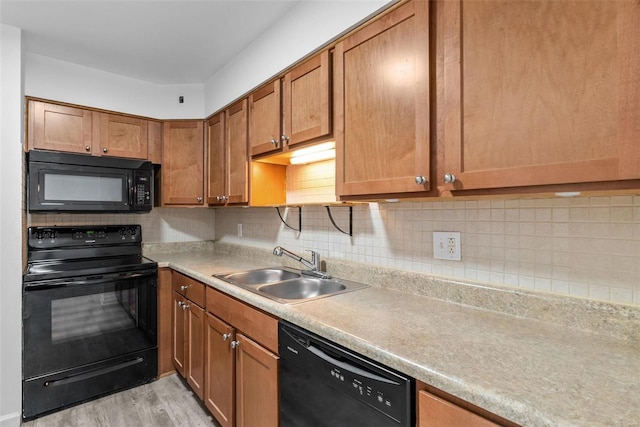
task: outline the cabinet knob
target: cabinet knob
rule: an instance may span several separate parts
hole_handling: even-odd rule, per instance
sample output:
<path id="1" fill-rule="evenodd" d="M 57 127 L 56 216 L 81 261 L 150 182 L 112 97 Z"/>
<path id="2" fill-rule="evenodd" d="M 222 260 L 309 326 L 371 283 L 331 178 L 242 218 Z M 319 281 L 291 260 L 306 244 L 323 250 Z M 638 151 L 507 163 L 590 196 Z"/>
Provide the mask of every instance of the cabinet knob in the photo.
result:
<path id="1" fill-rule="evenodd" d="M 190 305 L 185 303 L 183 303 L 182 306 L 182 310 L 185 311 L 190 307 Z"/>
<path id="2" fill-rule="evenodd" d="M 107 147 L 103 147 L 102 151 L 104 152 L 102 153 L 107 153 L 108 150 Z"/>
<path id="3" fill-rule="evenodd" d="M 222 200 L 226 202 L 230 199 L 229 198 L 228 196 L 222 196 Z"/>
<path id="4" fill-rule="evenodd" d="M 277 147 L 278 143 L 278 141 L 274 138 L 272 137 L 270 141 L 271 144 L 275 146 L 273 147 Z"/>
<path id="5" fill-rule="evenodd" d="M 447 173 L 447 174 L 444 175 L 444 183 L 451 184 L 449 183 L 453 183 L 457 180 L 456 179 L 455 175 Z"/>
<path id="6" fill-rule="evenodd" d="M 216 196 L 216 201 L 220 202 L 224 200 L 224 196 Z"/>
<path id="7" fill-rule="evenodd" d="M 85 145 L 85 151 L 89 152 L 90 150 L 91 152 L 91 147 L 87 145 L 86 147 Z"/>
<path id="8" fill-rule="evenodd" d="M 178 301 L 177 304 L 179 307 L 182 307 L 183 303 L 182 301 Z"/>
<path id="9" fill-rule="evenodd" d="M 222 337 L 223 341 L 227 341 L 230 337 L 231 339 L 231 335 L 230 333 L 226 333 L 222 335 Z"/>
<path id="10" fill-rule="evenodd" d="M 235 340 L 231 342 L 231 348 L 235 349 L 236 348 L 240 345 L 240 342 L 236 340 Z"/>
<path id="11" fill-rule="evenodd" d="M 288 145 L 290 138 L 288 136 L 284 135 L 283 136 L 282 134 L 281 139 L 282 142 L 287 144 Z"/>
<path id="12" fill-rule="evenodd" d="M 426 177 L 422 176 L 416 176 L 415 179 L 416 184 L 420 185 L 424 185 L 427 182 Z"/>
<path id="13" fill-rule="evenodd" d="M 202 203 L 203 199 L 202 197 L 197 197 L 197 201 L 198 203 Z"/>
<path id="14" fill-rule="evenodd" d="M 181 291 L 185 291 L 187 290 L 189 286 L 185 285 L 181 285 L 183 286 L 180 286 Z"/>

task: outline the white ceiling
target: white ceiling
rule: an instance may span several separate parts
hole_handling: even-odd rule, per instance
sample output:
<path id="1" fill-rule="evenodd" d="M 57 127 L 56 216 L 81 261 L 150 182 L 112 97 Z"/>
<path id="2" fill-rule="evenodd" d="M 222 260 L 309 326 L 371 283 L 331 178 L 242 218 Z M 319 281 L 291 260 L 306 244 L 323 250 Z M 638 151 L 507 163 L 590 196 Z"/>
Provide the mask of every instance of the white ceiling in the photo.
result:
<path id="1" fill-rule="evenodd" d="M 87 0 L 79 1 L 43 0 L 0 0 L 0 22 L 23 29 L 23 38 L 26 51 L 145 81 L 161 84 L 174 84 L 203 83 L 245 48 L 271 28 L 301 0 L 184 0 L 180 1 L 150 0 Z"/>

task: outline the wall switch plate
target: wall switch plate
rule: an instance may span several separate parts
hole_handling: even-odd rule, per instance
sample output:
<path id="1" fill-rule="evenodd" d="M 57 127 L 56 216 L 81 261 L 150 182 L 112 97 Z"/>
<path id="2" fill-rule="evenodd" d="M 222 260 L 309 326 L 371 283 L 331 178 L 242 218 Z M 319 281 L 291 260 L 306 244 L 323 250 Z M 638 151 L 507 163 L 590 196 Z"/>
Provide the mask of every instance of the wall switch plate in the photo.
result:
<path id="1" fill-rule="evenodd" d="M 461 237 L 460 232 L 433 232 L 433 243 L 434 259 L 451 260 L 461 260 Z"/>
<path id="2" fill-rule="evenodd" d="M 243 227 L 241 223 L 238 223 L 237 226 L 237 235 L 238 237 L 242 237 L 243 235 Z"/>

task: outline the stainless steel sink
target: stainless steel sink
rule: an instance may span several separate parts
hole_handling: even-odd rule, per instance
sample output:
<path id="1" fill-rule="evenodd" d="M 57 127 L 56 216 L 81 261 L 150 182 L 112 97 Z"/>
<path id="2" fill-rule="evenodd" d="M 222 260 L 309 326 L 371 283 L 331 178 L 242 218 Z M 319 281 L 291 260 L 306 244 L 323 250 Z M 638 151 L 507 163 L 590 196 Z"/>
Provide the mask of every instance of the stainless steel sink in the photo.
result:
<path id="1" fill-rule="evenodd" d="M 218 277 L 230 283 L 242 286 L 245 285 L 258 285 L 276 282 L 280 282 L 284 280 L 292 279 L 301 277 L 301 274 L 294 271 L 278 268 L 266 268 L 264 269 L 259 269 L 246 271 L 219 276 Z"/>
<path id="2" fill-rule="evenodd" d="M 213 276 L 227 282 L 241 287 L 257 294 L 285 304 L 294 304 L 317 299 L 368 287 L 366 284 L 333 278 L 329 279 L 305 275 L 304 271 L 287 268 L 273 267 L 226 274 L 215 275 Z"/>
<path id="3" fill-rule="evenodd" d="M 275 297 L 288 300 L 313 298 L 322 295 L 331 294 L 342 291 L 346 289 L 345 285 L 332 280 L 315 278 L 300 278 L 293 280 L 289 280 L 274 284 L 264 285 L 260 286 L 257 291 L 271 295 Z"/>

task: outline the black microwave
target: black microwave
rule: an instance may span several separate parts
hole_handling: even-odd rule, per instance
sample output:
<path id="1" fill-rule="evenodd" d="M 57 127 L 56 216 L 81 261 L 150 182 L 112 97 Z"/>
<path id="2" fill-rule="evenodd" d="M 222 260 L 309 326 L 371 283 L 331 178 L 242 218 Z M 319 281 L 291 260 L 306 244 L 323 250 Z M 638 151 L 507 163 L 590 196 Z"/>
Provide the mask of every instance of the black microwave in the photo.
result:
<path id="1" fill-rule="evenodd" d="M 153 167 L 151 162 L 143 160 L 111 158 L 86 155 L 33 150 L 27 153 L 27 187 L 28 191 L 27 206 L 29 212 L 150 212 L 153 204 Z"/>

